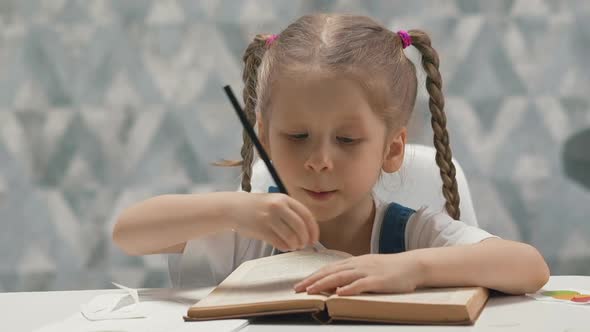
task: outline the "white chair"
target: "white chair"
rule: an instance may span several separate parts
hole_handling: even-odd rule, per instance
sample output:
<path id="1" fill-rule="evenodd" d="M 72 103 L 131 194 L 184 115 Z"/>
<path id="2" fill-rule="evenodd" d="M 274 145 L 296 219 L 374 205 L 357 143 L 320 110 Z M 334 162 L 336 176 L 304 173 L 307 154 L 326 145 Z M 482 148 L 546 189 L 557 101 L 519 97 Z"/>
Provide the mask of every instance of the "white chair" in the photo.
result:
<path id="1" fill-rule="evenodd" d="M 412 144 L 407 144 L 404 161 L 400 171 L 393 174 L 383 173 L 381 180 L 375 187 L 374 191 L 378 198 L 385 202 L 394 202 L 415 209 L 425 205 L 436 211 L 444 210 L 445 199 L 442 193 L 442 181 L 435 160 L 435 149 L 428 146 Z M 461 167 L 455 159 L 453 159 L 456 170 L 456 177 L 460 198 L 460 220 L 469 225 L 478 226 L 470 192 L 466 178 Z M 263 161 L 259 159 L 253 164 L 252 181 L 252 192 L 266 192 L 269 186 L 275 185 Z"/>

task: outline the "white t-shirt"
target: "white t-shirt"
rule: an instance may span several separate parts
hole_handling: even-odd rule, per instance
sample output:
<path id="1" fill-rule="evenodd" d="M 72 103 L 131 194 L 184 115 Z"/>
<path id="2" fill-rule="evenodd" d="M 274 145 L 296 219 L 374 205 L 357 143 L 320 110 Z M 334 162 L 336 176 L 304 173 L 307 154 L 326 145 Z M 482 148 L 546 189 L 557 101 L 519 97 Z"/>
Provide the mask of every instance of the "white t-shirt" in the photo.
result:
<path id="1" fill-rule="evenodd" d="M 196 239 L 188 241 L 182 254 L 169 254 L 168 262 L 170 276 L 173 287 L 190 288 L 213 286 L 217 285 L 242 263 L 249 260 L 272 255 L 274 246 L 262 241 L 243 237 L 233 232 L 221 232 Z M 405 231 L 405 247 L 407 251 L 416 249 L 470 244 L 477 243 L 485 239 L 495 236 L 479 228 L 455 221 L 445 213 L 432 211 L 426 207 L 422 207 L 412 214 L 407 223 Z M 378 253 L 380 232 L 383 219 L 388 204 L 374 198 L 376 209 L 372 232 L 370 249 L 371 253 Z"/>

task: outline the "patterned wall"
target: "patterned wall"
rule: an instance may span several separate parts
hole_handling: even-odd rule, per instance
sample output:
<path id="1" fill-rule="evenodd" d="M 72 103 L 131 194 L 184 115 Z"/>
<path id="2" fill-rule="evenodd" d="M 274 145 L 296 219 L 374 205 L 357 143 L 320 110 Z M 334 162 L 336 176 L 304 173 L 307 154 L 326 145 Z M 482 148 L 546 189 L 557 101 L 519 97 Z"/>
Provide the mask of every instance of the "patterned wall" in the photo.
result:
<path id="1" fill-rule="evenodd" d="M 112 279 L 131 286 L 158 287 L 169 285 L 163 256 L 128 257 L 113 246 L 110 236 L 116 215 L 128 204 L 157 194 L 233 189 L 237 184 L 238 171 L 214 168 L 209 163 L 220 158 L 238 156 L 241 129 L 220 87 L 226 83 L 240 89 L 241 52 L 256 32 L 278 32 L 299 15 L 315 11 L 344 11 L 370 15 L 393 30 L 415 28 L 428 30 L 441 57 L 451 138 L 456 158 L 461 162 L 469 179 L 481 226 L 506 238 L 526 241 L 538 247 L 550 262 L 553 274 L 590 274 L 590 192 L 564 176 L 561 152 L 567 137 L 590 126 L 589 67 L 586 60 L 590 45 L 589 2 L 536 0 L 472 1 L 224 1 L 162 0 L 158 1 L 72 0 L 1 0 L 0 9 L 0 291 L 50 290 L 104 288 Z M 423 94 L 413 117 L 412 141 L 429 144 L 431 137 Z"/>

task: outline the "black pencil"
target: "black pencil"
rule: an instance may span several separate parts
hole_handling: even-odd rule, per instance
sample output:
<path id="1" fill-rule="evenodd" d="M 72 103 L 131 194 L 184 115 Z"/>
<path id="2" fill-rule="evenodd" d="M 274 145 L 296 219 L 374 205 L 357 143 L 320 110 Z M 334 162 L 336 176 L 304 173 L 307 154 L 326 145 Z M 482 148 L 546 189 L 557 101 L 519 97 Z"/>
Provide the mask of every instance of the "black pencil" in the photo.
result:
<path id="1" fill-rule="evenodd" d="M 256 148 L 258 153 L 263 160 L 273 179 L 279 189 L 280 192 L 288 195 L 286 188 L 283 184 L 276 170 L 272 164 L 266 152 L 260 142 L 253 128 L 248 121 L 240 105 L 232 91 L 230 86 L 226 85 L 224 89 L 232 104 L 243 126 L 250 138 L 253 142 Z M 318 242 L 314 242 L 312 245 L 313 250 L 317 252 L 321 247 Z"/>
<path id="2" fill-rule="evenodd" d="M 271 162 L 266 152 L 260 142 L 257 136 L 252 127 L 249 123 L 241 107 L 234 95 L 229 85 L 225 85 L 224 89 L 232 104 L 244 128 L 253 142 L 256 148 L 258 153 L 266 165 L 270 173 L 280 192 L 289 195 L 279 176 Z"/>

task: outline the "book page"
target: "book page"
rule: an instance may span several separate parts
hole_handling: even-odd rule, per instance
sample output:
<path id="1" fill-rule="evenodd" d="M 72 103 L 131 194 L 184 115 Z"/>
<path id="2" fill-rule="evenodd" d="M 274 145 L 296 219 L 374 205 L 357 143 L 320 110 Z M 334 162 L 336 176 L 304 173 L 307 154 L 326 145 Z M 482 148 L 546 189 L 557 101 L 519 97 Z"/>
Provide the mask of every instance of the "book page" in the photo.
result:
<path id="1" fill-rule="evenodd" d="M 462 288 L 435 288 L 419 289 L 412 293 L 400 294 L 364 294 L 356 296 L 342 296 L 332 295 L 329 299 L 345 299 L 369 301 L 389 302 L 406 303 L 452 305 L 466 305 L 471 298 L 477 294 L 479 288 L 467 287 Z"/>
<path id="2" fill-rule="evenodd" d="M 304 292 L 296 294 L 293 288 L 294 284 L 302 280 L 326 264 L 350 257 L 347 253 L 330 250 L 321 250 L 317 252 L 310 249 L 286 253 L 262 258 L 245 262 L 227 278 L 210 294 L 204 299 L 198 302 L 194 307 L 249 304 L 256 303 L 306 299 L 325 299 L 324 295 L 308 295 Z"/>

